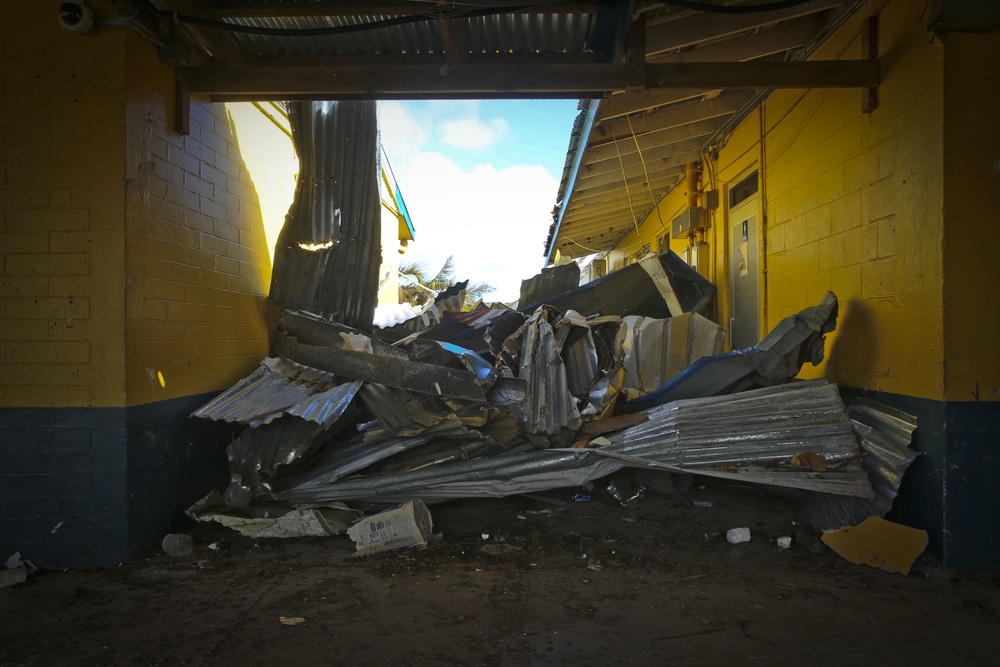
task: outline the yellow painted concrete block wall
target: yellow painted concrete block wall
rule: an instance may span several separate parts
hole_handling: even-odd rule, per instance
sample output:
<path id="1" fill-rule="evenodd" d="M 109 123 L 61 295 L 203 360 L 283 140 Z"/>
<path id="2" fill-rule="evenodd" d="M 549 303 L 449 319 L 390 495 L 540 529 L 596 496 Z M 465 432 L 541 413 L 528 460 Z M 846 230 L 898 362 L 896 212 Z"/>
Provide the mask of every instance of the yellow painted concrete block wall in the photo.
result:
<path id="1" fill-rule="evenodd" d="M 127 256 L 127 381 L 129 406 L 223 389 L 251 371 L 268 352 L 268 293 L 271 265 L 259 200 L 226 107 L 199 101 L 191 105 L 190 134 L 183 136 L 170 131 L 173 71 L 158 62 L 154 48 L 129 34 L 127 41 Z"/>
<path id="2" fill-rule="evenodd" d="M 924 27 L 921 2 L 893 0 L 881 6 L 879 47 L 883 74 L 879 108 L 870 114 L 862 114 L 860 90 L 778 91 L 731 134 L 713 167 L 717 182 L 704 173 L 703 186 L 719 187 L 723 203 L 729 189 L 750 170 L 760 170 L 760 230 L 762 335 L 783 318 L 817 302 L 832 289 L 842 302 L 839 326 L 827 341 L 827 362 L 816 368 L 807 365 L 802 376 L 827 376 L 845 385 L 936 399 L 943 398 L 943 264 L 944 48 Z M 954 112 L 965 117 L 953 127 L 991 126 L 986 142 L 972 146 L 972 136 L 956 152 L 955 166 L 970 152 L 979 155 L 974 173 L 955 171 L 952 181 L 966 207 L 950 209 L 978 239 L 987 225 L 995 237 L 998 188 L 994 187 L 980 217 L 972 209 L 984 207 L 973 191 L 994 177 L 992 161 L 985 158 L 996 142 L 997 90 L 991 91 L 987 107 L 966 104 L 973 81 L 966 80 L 982 69 L 969 64 L 983 55 L 956 49 Z M 712 274 L 718 290 L 713 315 L 717 322 L 728 322 L 730 307 L 727 224 L 724 207 L 711 216 L 712 224 L 707 236 L 713 252 Z M 615 250 L 615 256 L 654 242 L 662 233 L 660 219 L 670 222 L 686 205 L 682 186 L 669 194 Z M 977 370 L 967 354 L 958 362 L 959 350 L 984 342 L 986 310 L 969 319 L 980 327 L 956 332 L 953 363 L 956 390 L 966 396 L 986 373 Z M 818 59 L 861 58 L 860 33 L 864 12 L 849 23 L 814 56 Z M 975 262 L 966 262 L 962 253 L 955 255 L 956 285 L 975 284 L 971 273 L 993 264 L 978 255 L 988 252 L 979 244 Z M 956 286 L 950 293 L 972 313 L 972 301 Z M 982 46 L 982 35 L 974 48 L 996 59 L 996 45 Z M 686 240 L 670 242 L 675 252 L 682 252 Z"/>
<path id="3" fill-rule="evenodd" d="M 124 33 L 78 37 L 60 29 L 55 19 L 55 4 L 47 2 L 0 2 L 0 247 L 0 407 L 116 407 L 124 404 L 124 221 Z"/>
<path id="4" fill-rule="evenodd" d="M 234 134 L 239 152 L 259 202 L 268 252 L 272 262 L 274 247 L 294 197 L 298 170 L 298 160 L 293 146 L 289 119 L 269 102 L 257 105 L 250 103 L 228 103 L 224 106 L 235 129 Z"/>
<path id="5" fill-rule="evenodd" d="M 945 44 L 945 134 L 944 138 L 945 240 L 945 301 L 944 306 L 945 360 L 945 399 L 1000 401 L 1000 350 L 996 345 L 999 299 L 997 295 L 998 257 L 1000 245 L 1000 90 L 996 78 L 1000 70 L 1000 32 L 976 34 L 951 34 Z"/>
<path id="6" fill-rule="evenodd" d="M 838 330 L 827 339 L 827 361 L 818 368 L 806 367 L 803 377 L 825 375 L 842 384 L 936 399 L 942 398 L 942 184 L 943 126 L 942 45 L 933 42 L 920 19 L 921 3 L 895 0 L 884 7 L 880 17 L 880 50 L 883 68 L 879 107 L 870 115 L 862 114 L 860 90 L 780 91 L 769 97 L 761 112 L 742 125 L 719 156 L 720 180 L 732 184 L 746 168 L 756 165 L 761 171 L 762 243 L 766 258 L 762 327 L 764 332 L 781 319 L 819 301 L 831 288 L 842 302 Z M 823 48 L 816 58 L 860 58 L 860 22 L 859 16 Z M 717 282 L 725 280 L 725 271 L 718 272 Z M 759 144 L 763 128 L 763 155 Z"/>

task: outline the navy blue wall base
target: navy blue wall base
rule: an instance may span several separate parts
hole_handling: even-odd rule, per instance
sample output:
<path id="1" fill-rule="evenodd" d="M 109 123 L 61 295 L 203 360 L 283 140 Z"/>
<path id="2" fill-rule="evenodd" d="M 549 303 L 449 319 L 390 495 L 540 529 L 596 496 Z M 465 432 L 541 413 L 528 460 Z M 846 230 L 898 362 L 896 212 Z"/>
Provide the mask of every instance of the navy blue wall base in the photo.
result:
<path id="1" fill-rule="evenodd" d="M 5 559 L 16 551 L 43 567 L 109 566 L 124 561 L 127 555 L 126 494 L 124 482 L 127 468 L 126 451 L 126 416 L 124 408 L 22 409 L 0 409 L 0 555 Z"/>
<path id="2" fill-rule="evenodd" d="M 166 533 L 188 531 L 194 522 L 183 513 L 188 507 L 211 490 L 225 488 L 229 478 L 225 447 L 230 441 L 234 429 L 230 426 L 188 416 L 196 409 L 216 395 L 194 396 L 127 408 L 128 461 L 128 536 L 129 556 L 133 557 L 146 546 L 159 542 Z"/>
<path id="3" fill-rule="evenodd" d="M 165 533 L 190 527 L 182 511 L 209 490 L 221 488 L 228 478 L 224 448 L 231 438 L 232 428 L 188 417 L 192 411 L 212 398 L 215 393 L 126 408 L 52 408 L 0 409 L 0 555 L 5 559 L 17 550 L 41 567 L 106 567 L 121 563 L 162 538 Z"/>
<path id="4" fill-rule="evenodd" d="M 855 388 L 841 387 L 843 396 L 866 396 L 917 416 L 918 424 L 912 447 L 921 453 L 904 476 L 899 495 L 888 518 L 910 526 L 927 530 L 929 534 L 929 551 L 940 559 L 945 566 L 956 571 L 971 572 L 1000 572 L 1000 487 L 997 482 L 1000 471 L 1000 402 L 943 402 L 884 392 L 863 391 Z"/>

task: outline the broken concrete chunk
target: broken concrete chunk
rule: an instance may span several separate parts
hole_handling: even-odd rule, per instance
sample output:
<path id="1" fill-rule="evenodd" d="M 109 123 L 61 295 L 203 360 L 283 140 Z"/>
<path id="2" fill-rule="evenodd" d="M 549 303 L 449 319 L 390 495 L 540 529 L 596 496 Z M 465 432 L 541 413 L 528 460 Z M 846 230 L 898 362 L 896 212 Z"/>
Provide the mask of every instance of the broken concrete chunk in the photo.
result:
<path id="1" fill-rule="evenodd" d="M 365 556 L 396 549 L 425 546 L 432 533 L 432 519 L 429 511 L 421 500 L 407 500 L 400 507 L 382 512 L 363 519 L 349 529 L 348 534 L 356 544 L 356 556 Z"/>
<path id="2" fill-rule="evenodd" d="M 927 531 L 912 528 L 888 521 L 873 515 L 859 525 L 842 527 L 838 530 L 824 533 L 821 538 L 824 543 L 845 559 L 855 564 L 865 564 L 888 571 L 908 574 L 913 563 L 928 545 Z"/>
<path id="3" fill-rule="evenodd" d="M 736 528 L 730 529 L 727 532 L 727 541 L 733 544 L 737 544 L 750 541 L 751 537 L 749 528 L 745 527 L 740 527 Z"/>

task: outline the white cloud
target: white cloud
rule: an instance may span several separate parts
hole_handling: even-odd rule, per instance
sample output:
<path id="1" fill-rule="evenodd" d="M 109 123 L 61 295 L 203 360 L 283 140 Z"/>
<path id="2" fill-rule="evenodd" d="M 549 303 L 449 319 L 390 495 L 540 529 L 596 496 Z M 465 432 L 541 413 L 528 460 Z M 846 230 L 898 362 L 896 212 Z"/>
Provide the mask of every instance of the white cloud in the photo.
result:
<path id="1" fill-rule="evenodd" d="M 490 283 L 498 288 L 486 300 L 511 301 L 518 297 L 521 280 L 537 274 L 543 263 L 543 246 L 551 220 L 549 212 L 555 199 L 557 183 L 542 166 L 517 166 L 498 171 L 490 165 L 479 165 L 465 172 L 441 153 L 424 153 L 409 161 L 403 170 L 404 192 L 416 230 L 416 237 L 405 260 L 426 262 L 428 270 L 437 270 L 449 255 L 455 256 L 456 278 Z"/>
<path id="2" fill-rule="evenodd" d="M 421 153 L 426 147 L 429 141 L 429 134 L 421 123 L 410 114 L 402 103 L 395 101 L 383 101 L 378 103 L 379 123 L 379 128 L 383 145 L 392 148 L 392 156 L 397 159 L 407 160 Z"/>
<path id="3" fill-rule="evenodd" d="M 509 128 L 506 121 L 501 118 L 495 118 L 486 123 L 470 118 L 443 122 L 438 129 L 442 136 L 443 143 L 451 147 L 466 150 L 484 150 L 496 144 L 507 132 Z"/>
<path id="4" fill-rule="evenodd" d="M 427 151 L 429 119 L 459 110 L 464 120 L 441 122 L 436 130 L 443 133 L 444 143 L 452 147 L 466 149 L 486 148 L 509 132 L 507 121 L 499 117 L 484 123 L 473 120 L 478 109 L 474 106 L 456 109 L 453 103 L 434 107 L 429 118 L 415 118 L 408 107 L 400 103 L 381 102 L 382 140 L 390 157 L 415 228 L 415 240 L 401 262 L 423 262 L 429 271 L 437 272 L 450 254 L 455 257 L 456 279 L 491 283 L 498 290 L 486 296 L 488 301 L 512 301 L 518 298 L 521 280 L 539 273 L 544 260 L 542 253 L 549 226 L 558 183 L 542 166 L 515 166 L 499 170 L 487 163 L 463 169 L 443 153 Z"/>

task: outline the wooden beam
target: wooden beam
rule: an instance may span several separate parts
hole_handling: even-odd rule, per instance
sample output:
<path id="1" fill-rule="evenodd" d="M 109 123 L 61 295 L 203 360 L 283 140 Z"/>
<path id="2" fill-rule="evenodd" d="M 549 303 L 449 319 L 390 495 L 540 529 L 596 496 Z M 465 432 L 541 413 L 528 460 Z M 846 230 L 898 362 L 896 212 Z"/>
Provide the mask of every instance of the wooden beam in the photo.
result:
<path id="1" fill-rule="evenodd" d="M 189 76 L 190 68 L 182 67 L 174 68 L 175 76 L 175 83 L 173 103 L 173 129 L 175 133 L 187 136 L 190 132 L 190 91 Z"/>
<path id="2" fill-rule="evenodd" d="M 678 143 L 643 151 L 641 160 L 637 152 L 622 156 L 621 161 L 614 159 L 595 162 L 585 162 L 578 175 L 578 182 L 583 186 L 588 180 L 607 174 L 616 174 L 620 177 L 623 167 L 626 173 L 636 175 L 643 174 L 643 165 L 648 173 L 659 172 L 665 169 L 678 166 L 674 156 L 679 152 L 700 149 L 706 140 L 702 137 Z"/>
<path id="3" fill-rule="evenodd" d="M 658 172 L 668 168 L 680 166 L 675 156 L 679 153 L 700 150 L 707 140 L 708 134 L 698 137 L 642 151 L 642 160 L 636 151 L 623 155 L 621 161 L 614 159 L 591 161 L 585 156 L 584 163 L 578 175 L 578 181 L 582 186 L 590 179 L 607 174 L 616 174 L 620 176 L 623 165 L 626 172 L 630 174 L 642 174 L 643 164 L 648 173 Z"/>
<path id="4" fill-rule="evenodd" d="M 442 39 L 445 45 L 445 51 L 448 65 L 453 66 L 461 64 L 461 54 L 457 28 L 454 20 L 439 20 Z"/>
<path id="5" fill-rule="evenodd" d="M 291 95 L 323 95 L 330 99 L 344 99 L 347 95 L 380 98 L 396 94 L 473 93 L 534 93 L 551 95 L 621 89 L 626 81 L 625 64 L 567 65 L 548 64 L 535 66 L 465 65 L 450 67 L 443 74 L 439 66 L 416 65 L 392 68 L 378 67 L 247 67 L 243 68 L 217 67 L 200 68 L 192 74 L 192 92 L 216 95 L 274 95 L 287 97 Z"/>
<path id="6" fill-rule="evenodd" d="M 830 9 L 846 6 L 845 0 L 814 0 L 802 4 L 771 11 L 740 14 L 728 14 L 705 12 L 700 12 L 685 18 L 650 25 L 647 32 L 647 56 L 747 32 L 780 22 L 806 16 Z"/>
<path id="7" fill-rule="evenodd" d="M 598 118 L 601 123 L 630 114 L 654 109 L 658 107 L 701 98 L 712 91 L 702 88 L 672 89 L 650 90 L 618 93 L 601 102 L 598 112 Z"/>
<path id="8" fill-rule="evenodd" d="M 216 66 L 197 68 L 191 74 L 191 93 L 269 99 L 287 99 L 291 96 L 324 96 L 329 99 L 364 98 L 387 98 L 393 95 L 430 95 L 444 93 L 508 93 L 514 96 L 531 93 L 555 97 L 624 89 L 627 81 L 627 66 L 623 64 L 598 64 L 590 65 L 550 64 L 537 66 L 465 65 L 450 67 L 445 72 L 438 66 L 417 65 L 392 68 L 378 67 L 236 67 Z M 837 61 L 706 63 L 663 63 L 646 65 L 647 88 L 658 88 L 703 89 L 737 88 L 741 89 L 867 87 L 879 84 L 879 63 L 868 60 Z"/>
<path id="9" fill-rule="evenodd" d="M 744 34 L 722 41 L 697 46 L 686 50 L 647 56 L 647 62 L 711 62 L 752 60 L 780 53 L 803 46 L 815 38 L 826 22 L 819 18 L 808 18 L 791 24 L 762 30 L 754 33 Z"/>
<path id="10" fill-rule="evenodd" d="M 647 88 L 689 88 L 702 86 L 718 88 L 754 89 L 801 88 L 845 88 L 877 86 L 881 78 L 878 60 L 834 60 L 828 61 L 752 61 L 729 63 L 674 63 L 646 64 Z"/>
<path id="11" fill-rule="evenodd" d="M 636 153 L 638 149 L 644 152 L 666 147 L 684 141 L 695 140 L 700 137 L 705 138 L 717 131 L 721 124 L 720 119 L 706 119 L 640 135 L 634 138 L 630 135 L 596 145 L 592 144 L 587 147 L 584 158 L 586 164 L 591 164 L 607 160 L 617 163 L 619 157 Z"/>
<path id="12" fill-rule="evenodd" d="M 640 135 L 707 119 L 730 115 L 738 110 L 754 96 L 751 91 L 728 91 L 715 98 L 703 101 L 692 101 L 650 111 L 641 116 L 627 120 L 623 116 L 606 121 L 602 121 L 591 131 L 591 144 L 597 144 L 599 139 L 635 134 Z"/>
<path id="13" fill-rule="evenodd" d="M 574 206 L 581 206 L 587 202 L 591 203 L 624 196 L 627 194 L 620 177 L 618 182 L 581 191 L 573 196 L 580 196 L 581 201 L 571 203 L 571 208 L 567 213 L 572 212 Z M 634 200 L 636 196 L 646 196 L 650 188 L 656 193 L 667 187 L 671 187 L 678 177 L 669 173 L 652 178 L 647 182 L 644 177 L 635 177 L 628 179 L 628 192 L 632 194 Z"/>
<path id="14" fill-rule="evenodd" d="M 642 17 L 631 23 L 626 41 L 626 55 L 627 75 L 626 90 L 638 90 L 645 87 L 645 51 L 646 47 L 645 34 L 645 21 Z"/>
<path id="15" fill-rule="evenodd" d="M 878 42 L 878 14 L 868 17 L 862 27 L 862 50 L 865 57 L 872 62 L 878 63 L 878 51 L 879 47 Z M 878 107 L 878 86 L 874 85 L 862 91 L 862 111 L 865 113 L 871 113 Z"/>

